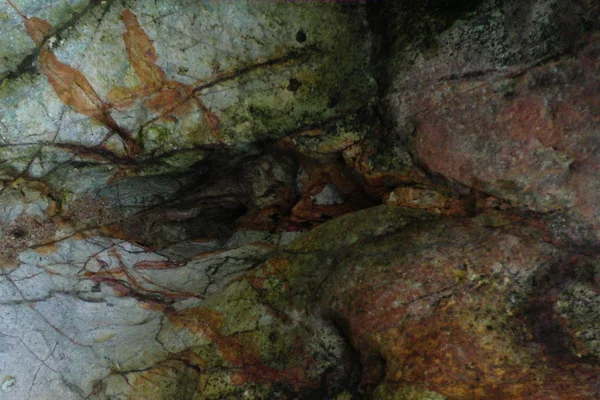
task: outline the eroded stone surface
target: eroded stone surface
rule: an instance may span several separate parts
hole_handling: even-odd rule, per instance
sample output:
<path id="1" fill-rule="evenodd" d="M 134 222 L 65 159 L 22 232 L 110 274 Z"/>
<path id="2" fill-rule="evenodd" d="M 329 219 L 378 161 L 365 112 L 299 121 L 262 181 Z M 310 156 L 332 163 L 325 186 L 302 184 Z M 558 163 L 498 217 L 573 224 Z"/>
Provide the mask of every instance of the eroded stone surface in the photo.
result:
<path id="1" fill-rule="evenodd" d="M 43 21 L 43 14 L 34 15 L 34 7 L 5 3 L 1 11 L 12 19 L 18 32 L 24 29 L 16 23 L 20 20 L 30 28 L 30 47 L 43 46 L 36 66 L 43 74 L 23 73 L 3 79 L 2 91 L 3 105 L 1 116 L 3 166 L 38 177 L 43 177 L 61 164 L 76 161 L 117 164 L 126 170 L 168 171 L 182 169 L 201 159 L 204 153 L 197 148 L 218 143 L 239 144 L 270 136 L 275 137 L 358 109 L 364 99 L 355 96 L 357 90 L 367 97 L 373 93 L 374 83 L 367 70 L 369 41 L 363 14 L 357 8 L 344 8 L 338 5 L 257 3 L 188 2 L 159 6 L 144 1 L 125 4 L 117 2 L 97 2 L 61 33 L 59 39 L 50 35 L 61 27 L 53 20 Z M 296 39 L 301 30 L 304 40 Z"/>
<path id="2" fill-rule="evenodd" d="M 182 351 L 192 345 L 173 331 L 164 314 L 168 310 L 184 309 L 204 302 L 235 277 L 256 266 L 273 248 L 262 245 L 250 245 L 198 256 L 190 260 L 176 262 L 126 242 L 98 236 L 81 237 L 62 240 L 45 248 L 21 253 L 18 268 L 3 270 L 0 292 L 2 296 L 3 322 L 2 334 L 7 338 L 1 370 L 19 377 L 19 385 L 14 391 L 13 398 L 54 398 L 63 392 L 67 398 L 87 397 L 92 393 L 94 383 L 118 371 L 145 369 L 166 358 L 170 353 Z M 47 380 L 58 380 L 57 392 L 46 387 Z M 27 359 L 19 357 L 24 352 L 28 353 Z"/>
<path id="3" fill-rule="evenodd" d="M 594 0 L 421 1 L 369 4 L 192 1 L 164 4 L 147 1 L 37 2 L 13 0 L 0 4 L 0 330 L 0 399 L 502 399 L 596 399 L 600 394 L 600 331 L 597 148 L 599 121 L 599 5 Z"/>
<path id="4" fill-rule="evenodd" d="M 430 171 L 451 180 L 496 196 L 516 206 L 542 212 L 566 212 L 574 222 L 584 217 L 594 230 L 597 225 L 594 166 L 598 128 L 598 48 L 597 23 L 598 3 L 590 1 L 580 1 L 568 5 L 562 1 L 538 1 L 522 2 L 464 2 L 465 9 L 454 15 L 442 8 L 418 6 L 416 1 L 394 10 L 398 28 L 391 28 L 394 56 L 384 71 L 390 82 L 387 97 L 396 132 L 405 139 L 417 160 Z M 411 19 L 424 15 L 423 24 L 409 27 Z"/>

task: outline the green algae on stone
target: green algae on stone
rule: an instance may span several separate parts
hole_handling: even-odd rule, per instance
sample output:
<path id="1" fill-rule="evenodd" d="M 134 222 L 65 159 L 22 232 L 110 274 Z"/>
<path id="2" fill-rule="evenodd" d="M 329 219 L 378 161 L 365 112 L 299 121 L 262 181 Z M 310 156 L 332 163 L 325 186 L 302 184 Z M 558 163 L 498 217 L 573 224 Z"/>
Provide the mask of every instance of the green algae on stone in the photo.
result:
<path id="1" fill-rule="evenodd" d="M 189 398 L 208 399 L 232 399 L 245 398 L 262 399 L 279 398 L 284 393 L 295 398 L 304 398 L 301 393 L 319 386 L 319 380 L 324 372 L 339 366 L 346 344 L 335 328 L 298 310 L 291 309 L 288 297 L 270 297 L 265 295 L 273 289 L 268 287 L 258 290 L 249 283 L 254 282 L 255 270 L 232 282 L 222 291 L 216 294 L 200 308 L 186 310 L 182 320 L 194 335 L 188 337 L 183 331 L 177 337 L 188 342 L 187 349 L 173 360 L 164 361 L 147 370 L 127 373 L 128 388 L 119 375 L 115 374 L 104 380 L 106 395 L 122 391 L 130 396 L 152 399 L 167 398 L 186 392 Z M 179 342 L 167 338 L 168 333 L 174 326 L 171 322 L 164 321 L 164 331 L 160 335 L 160 342 L 169 348 Z M 144 378 L 159 375 L 158 380 Z M 178 364 L 178 359 L 187 360 L 182 364 Z M 185 367 L 195 365 L 192 369 Z"/>
<path id="2" fill-rule="evenodd" d="M 266 135 L 278 137 L 287 132 L 311 126 L 345 112 L 358 110 L 374 94 L 375 84 L 368 72 L 368 35 L 364 30 L 364 17 L 360 8 L 347 8 L 334 4 L 287 4 L 269 5 L 262 3 L 260 8 L 283 19 L 275 26 L 266 26 L 262 29 L 288 31 L 290 49 L 307 60 L 289 65 L 283 74 L 273 69 L 271 77 L 258 73 L 239 78 L 241 82 L 249 91 L 241 94 L 237 106 L 224 114 L 230 115 L 234 122 L 231 135 L 225 130 L 225 136 L 231 138 L 247 136 L 247 132 L 262 138 Z M 309 39 L 301 43 L 293 42 L 299 27 Z"/>
<path id="3" fill-rule="evenodd" d="M 338 217 L 306 233 L 282 249 L 281 255 L 285 268 L 285 281 L 291 288 L 293 295 L 292 303 L 297 307 L 302 307 L 308 302 L 313 302 L 320 294 L 308 289 L 312 287 L 325 284 L 325 279 L 336 269 L 340 259 L 354 246 L 359 245 L 362 241 L 370 243 L 398 231 L 419 221 L 425 221 L 432 218 L 428 213 L 417 210 L 387 205 L 381 205 Z M 271 292 L 270 295 L 288 296 L 286 292 Z M 386 245 L 392 248 L 396 245 L 384 240 Z M 378 251 L 386 251 L 383 247 Z"/>
<path id="4" fill-rule="evenodd" d="M 289 297 L 264 297 L 264 293 L 274 289 L 269 288 L 259 291 L 251 287 L 246 279 L 230 284 L 212 303 L 214 308 L 219 311 L 223 318 L 224 326 L 219 333 L 225 337 L 246 335 L 260 359 L 266 366 L 282 371 L 286 369 L 302 365 L 302 352 L 297 347 L 300 339 L 312 338 L 312 340 L 302 341 L 307 351 L 320 361 L 309 374 L 317 377 L 319 373 L 334 365 L 341 357 L 345 344 L 336 331 L 329 326 L 316 320 L 310 320 L 308 316 L 303 316 L 301 311 L 297 311 L 289 307 Z M 282 314 L 278 317 L 274 310 Z"/>
<path id="5" fill-rule="evenodd" d="M 381 205 L 341 216 L 325 224 L 319 226 L 294 241 L 286 249 L 290 251 L 298 252 L 330 251 L 350 246 L 362 239 L 386 235 L 397 231 L 416 219 L 425 219 L 432 218 L 427 213 L 416 210 L 392 206 Z"/>
<path id="6" fill-rule="evenodd" d="M 343 118 L 325 124 L 314 131 L 309 131 L 304 134 L 298 135 L 293 137 L 293 145 L 300 151 L 306 154 L 316 155 L 337 153 L 342 151 L 346 148 L 364 139 L 374 132 L 379 126 L 381 122 L 375 114 L 374 109 L 370 106 L 366 106 L 366 108 Z"/>
<path id="7" fill-rule="evenodd" d="M 161 173 L 178 170 L 194 163 L 189 154 L 182 158 L 169 153 L 222 141 L 230 145 L 249 143 L 259 139 L 276 138 L 305 127 L 315 126 L 359 109 L 374 96 L 375 85 L 368 68 L 370 41 L 363 7 L 345 7 L 337 4 L 227 3 L 208 1 L 197 3 L 161 5 L 139 1 L 124 4 L 109 2 L 91 8 L 76 19 L 73 29 L 62 32 L 59 45 L 50 50 L 62 64 L 81 73 L 97 93 L 118 125 L 146 149 L 136 160 L 152 162 L 152 157 L 166 155 L 170 160 L 156 159 L 157 168 L 144 164 L 143 173 Z M 124 148 L 112 134 L 94 118 L 87 118 L 61 103 L 44 77 L 35 76 L 35 85 L 10 79 L 2 84 L 3 109 L 0 114 L 2 139 L 10 145 L 27 136 L 29 146 L 44 147 L 45 157 L 29 171 L 39 178 L 59 165 L 71 161 L 123 160 Z M 136 17 L 157 53 L 156 67 L 165 73 L 164 88 L 150 92 L 134 89 L 142 87 L 124 42 L 122 14 L 126 8 Z M 139 93 L 139 98 L 129 98 L 124 102 L 108 103 L 109 95 L 115 87 Z M 8 167 L 24 168 L 35 155 L 28 153 L 3 157 Z M 180 105 L 170 113 L 151 108 L 167 106 L 171 98 Z M 206 115 L 209 111 L 218 131 L 209 132 Z M 28 9 L 32 17 L 44 18 L 47 13 Z M 194 109 L 196 102 L 203 102 L 207 110 Z M 7 92 L 7 85 L 11 85 L 16 97 Z M 299 30 L 303 40 L 297 40 Z M 151 18 L 154 14 L 165 18 Z"/>
<path id="8" fill-rule="evenodd" d="M 583 356 L 600 359 L 600 295 L 597 288 L 589 283 L 577 282 L 570 285 L 558 295 L 558 300 L 554 307 L 555 312 L 560 316 L 564 325 L 570 332 L 574 342 L 570 350 L 578 357 L 583 357 Z"/>
<path id="9" fill-rule="evenodd" d="M 199 371 L 199 368 L 185 362 L 176 360 L 169 360 L 158 364 L 146 371 L 125 373 L 110 376 L 102 383 L 103 391 L 92 398 L 97 400 L 104 399 L 101 395 L 119 398 L 123 393 L 127 393 L 127 398 L 136 398 L 148 400 L 179 399 L 215 400 L 243 398 L 244 389 L 231 384 L 227 372 L 218 370 L 203 372 Z"/>

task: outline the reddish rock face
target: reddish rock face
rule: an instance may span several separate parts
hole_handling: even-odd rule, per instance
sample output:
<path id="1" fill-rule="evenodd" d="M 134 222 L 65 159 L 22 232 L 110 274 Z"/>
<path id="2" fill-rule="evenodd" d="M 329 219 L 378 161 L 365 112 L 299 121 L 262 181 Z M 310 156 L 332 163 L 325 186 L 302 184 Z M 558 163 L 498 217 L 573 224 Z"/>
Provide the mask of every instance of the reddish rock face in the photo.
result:
<path id="1" fill-rule="evenodd" d="M 386 387 L 398 387 L 406 384 L 435 392 L 453 399 L 593 399 L 600 395 L 597 378 L 600 373 L 596 356 L 581 356 L 581 337 L 561 327 L 574 324 L 580 332 L 588 332 L 588 340 L 595 326 L 592 318 L 586 319 L 587 327 L 582 326 L 581 308 L 574 305 L 573 287 L 585 285 L 587 291 L 598 291 L 597 281 L 591 280 L 585 271 L 597 261 L 570 254 L 536 240 L 534 233 L 508 227 L 490 229 L 477 220 L 447 220 L 414 223 L 395 235 L 352 246 L 339 260 L 322 291 L 321 304 L 344 326 L 353 345 L 360 351 L 364 366 L 363 377 L 365 382 L 379 382 Z"/>
<path id="2" fill-rule="evenodd" d="M 595 231 L 594 242 L 598 240 L 599 209 L 596 149 L 600 127 L 600 76 L 598 21 L 593 18 L 600 10 L 597 2 L 584 0 L 567 3 L 541 1 L 507 2 L 500 6 L 485 1 L 461 3 L 465 9 L 453 14 L 435 1 L 427 6 L 408 1 L 404 5 L 387 10 L 394 22 L 383 35 L 388 38 L 392 61 L 383 66 L 389 85 L 385 88 L 390 115 L 394 122 L 394 133 L 406 142 L 415 164 L 451 183 L 458 183 L 509 202 L 512 206 L 544 213 L 559 212 L 574 226 Z"/>
<path id="3" fill-rule="evenodd" d="M 595 183 L 588 173 L 581 171 L 594 168 L 595 135 L 600 127 L 600 113 L 598 103 L 600 84 L 597 79 L 600 69 L 589 55 L 600 47 L 600 37 L 593 36 L 586 39 L 581 50 L 575 56 L 530 69 L 518 77 L 508 78 L 500 84 L 511 86 L 510 94 L 498 87 L 498 83 L 489 81 L 445 82 L 435 85 L 433 90 L 424 93 L 411 107 L 411 112 L 426 109 L 418 118 L 413 145 L 417 156 L 430 170 L 465 184 L 509 200 L 515 205 L 543 212 L 560 209 L 573 209 L 595 217 L 595 212 L 584 208 L 586 193 L 580 186 L 591 188 Z"/>
<path id="4" fill-rule="evenodd" d="M 600 399 L 600 21 L 599 0 L 407 0 L 392 2 L 243 2 L 61 1 L 0 1 L 0 357 L 0 399 L 288 399 L 367 400 Z"/>

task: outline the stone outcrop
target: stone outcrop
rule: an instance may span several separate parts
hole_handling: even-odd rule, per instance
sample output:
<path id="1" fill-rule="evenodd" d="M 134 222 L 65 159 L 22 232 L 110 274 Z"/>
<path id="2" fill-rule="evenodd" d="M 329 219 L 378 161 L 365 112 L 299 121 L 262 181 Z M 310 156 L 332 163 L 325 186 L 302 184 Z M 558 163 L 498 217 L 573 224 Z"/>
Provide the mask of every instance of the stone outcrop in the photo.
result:
<path id="1" fill-rule="evenodd" d="M 384 3 L 258 2 L 45 1 L 9 0 L 0 7 L 0 399 L 37 399 L 596 399 L 600 394 L 600 189 L 597 177 L 600 127 L 600 4 L 595 0 L 534 0 L 404 1 Z"/>

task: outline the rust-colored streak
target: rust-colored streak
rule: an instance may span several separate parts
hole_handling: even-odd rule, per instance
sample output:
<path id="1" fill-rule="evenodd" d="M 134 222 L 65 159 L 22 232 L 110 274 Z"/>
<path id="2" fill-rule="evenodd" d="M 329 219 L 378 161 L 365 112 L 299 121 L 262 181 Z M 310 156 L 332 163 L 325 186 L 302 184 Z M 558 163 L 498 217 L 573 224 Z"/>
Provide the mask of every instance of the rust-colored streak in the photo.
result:
<path id="1" fill-rule="evenodd" d="M 96 92 L 84 74 L 77 69 L 59 61 L 57 57 L 49 50 L 42 48 L 39 61 L 39 69 L 46 77 L 61 101 L 76 112 L 87 116 L 102 124 L 121 137 L 129 157 L 143 151 L 128 132 L 120 127 L 110 114 L 110 108 L 128 108 L 135 100 L 142 100 L 145 107 L 158 113 L 158 117 L 154 119 L 168 118 L 172 115 L 182 116 L 198 110 L 202 113 L 203 120 L 213 136 L 221 142 L 219 118 L 195 94 L 193 85 L 186 85 L 176 81 L 166 80 L 165 72 L 156 64 L 158 57 L 152 41 L 140 25 L 136 15 L 130 10 L 123 10 L 122 17 L 126 31 L 123 35 L 128 57 L 135 72 L 141 83 L 134 88 L 116 87 L 108 93 L 108 103 L 104 102 Z M 12 1 L 8 1 L 12 8 L 22 17 L 28 34 L 35 43 L 41 46 L 53 28 L 47 21 L 35 17 L 29 18 L 20 11 Z"/>
<path id="2" fill-rule="evenodd" d="M 75 111 L 91 118 L 99 122 L 118 134 L 122 139 L 127 150 L 131 154 L 137 153 L 141 150 L 131 137 L 129 133 L 122 129 L 112 117 L 108 111 L 108 107 L 102 100 L 96 92 L 83 73 L 72 67 L 59 61 L 54 53 L 42 48 L 40 58 L 39 69 L 46 77 L 61 101 Z"/>
<path id="3" fill-rule="evenodd" d="M 180 116 L 190 111 L 192 105 L 189 101 L 189 89 L 184 85 L 174 81 L 168 81 L 157 93 L 146 100 L 145 104 L 148 109 L 157 112 L 164 112 Z"/>
<path id="4" fill-rule="evenodd" d="M 26 18 L 24 22 L 25 27 L 28 34 L 37 45 L 40 46 L 42 45 L 45 38 L 49 36 L 52 29 L 52 25 L 45 20 L 34 17 L 32 18 Z"/>
<path id="5" fill-rule="evenodd" d="M 135 154 L 141 151 L 129 133 L 121 128 L 111 116 L 106 105 L 98 95 L 83 73 L 76 69 L 59 61 L 57 57 L 49 50 L 42 48 L 39 61 L 39 71 L 46 76 L 50 84 L 62 102 L 77 112 L 87 116 L 99 122 L 118 134 L 122 139 L 127 150 L 128 154 Z M 38 46 L 42 46 L 44 41 L 50 34 L 53 28 L 51 24 L 44 20 L 36 17 L 26 17 L 12 1 L 7 0 L 11 7 L 22 17 L 27 33 Z"/>
<path id="6" fill-rule="evenodd" d="M 84 75 L 78 70 L 70 66 L 59 61 L 55 55 L 46 49 L 42 49 L 41 53 L 39 70 L 45 75 L 62 102 L 70 107 L 75 111 L 92 118 L 102 123 L 106 122 L 105 121 L 102 101 Z"/>
<path id="7" fill-rule="evenodd" d="M 158 58 L 152 41 L 141 27 L 135 14 L 132 11 L 125 9 L 122 15 L 124 24 L 126 28 L 126 32 L 123 36 L 128 55 L 136 74 L 142 82 L 151 87 L 157 87 L 161 86 L 165 79 L 165 74 L 160 67 L 155 64 Z"/>
<path id="8" fill-rule="evenodd" d="M 204 103 L 200 98 L 196 98 L 197 105 L 202 111 L 203 120 L 206 125 L 210 130 L 215 137 L 219 142 L 222 142 L 220 126 L 220 120 L 217 115 L 210 111 L 210 110 Z"/>
<path id="9" fill-rule="evenodd" d="M 203 296 L 185 292 L 175 292 L 160 290 L 153 290 L 145 287 L 124 268 L 119 267 L 97 272 L 87 272 L 83 274 L 85 278 L 97 283 L 104 283 L 112 287 L 118 297 L 132 297 L 144 302 L 168 302 L 172 300 L 179 300 L 192 298 L 203 299 Z M 153 282 L 149 282 L 155 285 L 157 285 Z"/>
<path id="10" fill-rule="evenodd" d="M 9 5 L 23 18 L 25 27 L 28 34 L 31 38 L 38 46 L 42 45 L 46 37 L 48 37 L 53 28 L 51 24 L 44 20 L 36 17 L 29 18 L 19 10 L 17 6 L 10 0 L 8 0 Z"/>
<path id="11" fill-rule="evenodd" d="M 35 251 L 40 254 L 46 256 L 53 254 L 55 254 L 58 250 L 56 243 L 51 243 L 49 244 L 44 245 L 36 247 L 35 246 Z"/>
<path id="12" fill-rule="evenodd" d="M 182 116 L 193 111 L 194 103 L 202 113 L 204 123 L 216 139 L 221 143 L 220 126 L 220 120 L 194 93 L 193 86 L 170 80 L 166 80 L 165 72 L 156 64 L 158 57 L 152 41 L 140 25 L 136 16 L 131 10 L 125 10 L 122 15 L 126 31 L 123 37 L 129 59 L 141 84 L 133 88 L 119 87 L 112 89 L 108 96 L 108 101 L 116 107 L 124 107 L 129 105 L 137 99 L 144 99 L 144 105 L 149 109 L 159 114 L 158 119 L 173 115 Z"/>
<path id="13" fill-rule="evenodd" d="M 138 86 L 133 88 L 121 87 L 116 87 L 110 90 L 107 96 L 107 101 L 112 107 L 117 108 L 125 108 L 131 106 L 137 99 L 147 97 L 151 92 L 144 86 Z"/>
<path id="14" fill-rule="evenodd" d="M 27 19 L 27 16 L 23 14 L 20 10 L 11 0 L 7 0 L 9 4 L 23 19 Z"/>
<path id="15" fill-rule="evenodd" d="M 139 147 L 135 143 L 128 132 L 122 129 L 112 117 L 108 111 L 107 106 L 98 95 L 83 73 L 76 69 L 59 61 L 55 54 L 43 48 L 40 56 L 39 69 L 46 77 L 61 101 L 75 111 L 91 118 L 99 122 L 118 134 L 122 139 L 129 153 L 136 153 L 140 151 Z"/>
<path id="16" fill-rule="evenodd" d="M 197 307 L 177 312 L 166 313 L 170 320 L 176 325 L 197 334 L 203 335 L 211 342 L 216 344 L 222 357 L 229 362 L 230 366 L 237 369 L 229 375 L 235 385 L 242 385 L 248 382 L 268 383 L 279 382 L 285 382 L 295 387 L 314 387 L 314 381 L 309 377 L 310 366 L 315 362 L 310 356 L 306 361 L 306 365 L 299 365 L 281 369 L 274 368 L 265 364 L 260 348 L 256 344 L 256 335 L 260 332 L 247 332 L 230 336 L 223 335 L 223 330 L 226 324 L 221 314 L 217 311 L 204 307 Z"/>

